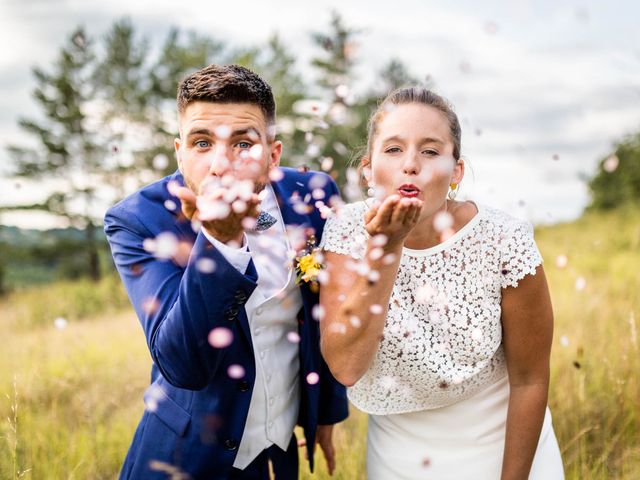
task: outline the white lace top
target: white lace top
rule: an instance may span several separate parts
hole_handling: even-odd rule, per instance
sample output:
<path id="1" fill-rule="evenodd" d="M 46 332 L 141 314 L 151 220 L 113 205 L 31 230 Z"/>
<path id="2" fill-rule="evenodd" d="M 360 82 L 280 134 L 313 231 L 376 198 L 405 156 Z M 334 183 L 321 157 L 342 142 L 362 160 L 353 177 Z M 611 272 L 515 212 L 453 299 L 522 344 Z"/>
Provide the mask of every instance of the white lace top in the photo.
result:
<path id="1" fill-rule="evenodd" d="M 518 286 L 518 281 L 528 274 L 534 274 L 542 259 L 533 237 L 533 229 L 530 223 L 516 219 L 499 210 L 479 205 L 477 215 L 461 229 L 441 244 L 424 250 L 404 249 L 394 287 L 390 299 L 387 319 L 379 349 L 368 371 L 348 392 L 349 398 L 356 407 L 371 414 L 395 414 L 442 407 L 470 397 L 506 375 L 501 328 L 501 288 Z M 347 205 L 329 218 L 325 226 L 321 245 L 325 250 L 350 256 L 357 261 L 363 261 L 368 235 L 364 227 L 365 201 Z"/>

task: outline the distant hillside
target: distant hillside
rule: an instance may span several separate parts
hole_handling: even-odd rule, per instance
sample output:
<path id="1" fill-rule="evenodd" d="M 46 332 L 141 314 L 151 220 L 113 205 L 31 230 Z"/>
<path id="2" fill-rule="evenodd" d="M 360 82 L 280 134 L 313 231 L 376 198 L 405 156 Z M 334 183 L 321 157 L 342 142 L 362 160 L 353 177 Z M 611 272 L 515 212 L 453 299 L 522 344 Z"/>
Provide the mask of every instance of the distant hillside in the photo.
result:
<path id="1" fill-rule="evenodd" d="M 86 274 L 87 262 L 83 248 L 85 236 L 84 231 L 74 228 L 44 230 L 24 229 L 12 226 L 0 226 L 0 291 L 38 284 L 43 284 L 62 279 L 78 278 Z M 112 267 L 105 235 L 101 227 L 96 227 L 96 237 L 102 246 L 100 252 L 103 271 L 109 271 Z"/>
<path id="2" fill-rule="evenodd" d="M 13 226 L 4 226 L 0 225 L 0 242 L 8 244 L 12 246 L 25 247 L 47 244 L 54 244 L 61 240 L 72 241 L 83 241 L 85 235 L 84 231 L 76 228 L 60 228 L 47 230 L 25 229 Z M 97 238 L 105 238 L 102 227 L 96 227 Z"/>

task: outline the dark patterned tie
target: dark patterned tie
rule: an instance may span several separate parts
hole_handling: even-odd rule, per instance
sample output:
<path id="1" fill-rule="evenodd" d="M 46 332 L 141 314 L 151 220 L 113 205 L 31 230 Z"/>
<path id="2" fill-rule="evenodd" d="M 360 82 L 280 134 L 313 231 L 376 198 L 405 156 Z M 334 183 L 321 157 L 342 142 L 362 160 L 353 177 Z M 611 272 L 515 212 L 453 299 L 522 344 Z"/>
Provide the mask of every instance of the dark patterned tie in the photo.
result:
<path id="1" fill-rule="evenodd" d="M 261 211 L 256 221 L 255 231 L 262 231 L 266 230 L 272 226 L 277 222 L 277 219 L 265 211 Z"/>

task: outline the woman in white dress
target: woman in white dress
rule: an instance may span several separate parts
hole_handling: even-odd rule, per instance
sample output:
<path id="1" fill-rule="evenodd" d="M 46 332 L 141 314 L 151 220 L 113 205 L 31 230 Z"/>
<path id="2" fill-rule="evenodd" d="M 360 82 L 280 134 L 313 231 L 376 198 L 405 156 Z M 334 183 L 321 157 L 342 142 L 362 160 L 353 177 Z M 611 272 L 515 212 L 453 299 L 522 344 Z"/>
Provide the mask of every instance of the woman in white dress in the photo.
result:
<path id="1" fill-rule="evenodd" d="M 553 480 L 563 478 L 563 467 L 547 404 L 553 315 L 541 257 L 535 243 L 531 225 L 487 206 L 453 200 L 466 166 L 460 156 L 462 132 L 456 115 L 444 98 L 420 87 L 396 90 L 385 99 L 371 119 L 367 151 L 361 163 L 376 195 L 368 201 L 346 205 L 327 220 L 322 241 L 328 280 L 321 290 L 321 347 L 327 363 L 335 377 L 347 386 L 351 403 L 369 414 L 367 460 L 369 480 L 420 479 L 518 479 Z"/>

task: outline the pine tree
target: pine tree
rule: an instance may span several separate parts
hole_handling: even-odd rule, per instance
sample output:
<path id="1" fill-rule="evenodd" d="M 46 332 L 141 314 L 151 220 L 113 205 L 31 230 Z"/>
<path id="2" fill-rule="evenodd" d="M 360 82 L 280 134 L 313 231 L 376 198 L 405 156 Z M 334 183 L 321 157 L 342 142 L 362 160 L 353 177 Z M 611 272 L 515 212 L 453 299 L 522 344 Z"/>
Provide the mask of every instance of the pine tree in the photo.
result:
<path id="1" fill-rule="evenodd" d="M 14 159 L 15 176 L 40 180 L 55 180 L 55 184 L 47 198 L 42 203 L 18 206 L 12 209 L 43 211 L 66 220 L 72 226 L 83 229 L 85 233 L 84 252 L 87 258 L 87 271 L 93 280 L 99 279 L 100 271 L 96 238 L 96 225 L 99 220 L 97 200 L 99 180 L 103 175 L 103 165 L 107 153 L 104 146 L 99 143 L 96 131 L 99 127 L 92 122 L 94 86 L 91 81 L 94 56 L 92 45 L 82 29 L 75 29 L 49 72 L 39 68 L 33 70 L 37 86 L 32 94 L 42 113 L 42 120 L 21 119 L 19 123 L 23 130 L 33 137 L 38 146 L 34 148 L 11 145 L 8 150 Z"/>
<path id="2" fill-rule="evenodd" d="M 323 98 L 327 103 L 327 112 L 324 124 L 320 123 L 308 137 L 312 146 L 316 143 L 319 148 L 311 148 L 312 152 L 317 151 L 319 164 L 325 171 L 331 165 L 331 174 L 344 185 L 344 192 L 349 200 L 360 196 L 358 176 L 354 170 L 365 151 L 368 129 L 368 120 L 380 101 L 392 90 L 401 86 L 418 83 L 399 59 L 391 59 L 377 75 L 372 87 L 367 92 L 356 95 L 352 89 L 356 79 L 355 70 L 358 46 L 356 39 L 360 32 L 345 25 L 340 15 L 334 12 L 330 24 L 330 31 L 326 33 L 315 33 L 312 38 L 323 51 L 322 55 L 313 59 L 312 64 L 320 74 L 317 83 L 321 88 Z"/>
<path id="3" fill-rule="evenodd" d="M 312 64 L 318 72 L 317 84 L 321 89 L 321 97 L 325 104 L 319 107 L 324 110 L 322 118 L 307 135 L 309 145 L 307 149 L 307 159 L 312 162 L 316 161 L 323 170 L 330 171 L 333 177 L 343 183 L 346 177 L 346 172 L 351 160 L 366 141 L 366 123 L 369 112 L 367 99 L 357 97 L 353 92 L 353 85 L 356 79 L 354 69 L 356 62 L 357 45 L 356 40 L 359 31 L 346 26 L 338 12 L 333 12 L 328 33 L 312 33 L 312 39 L 323 53 L 312 60 Z"/>

